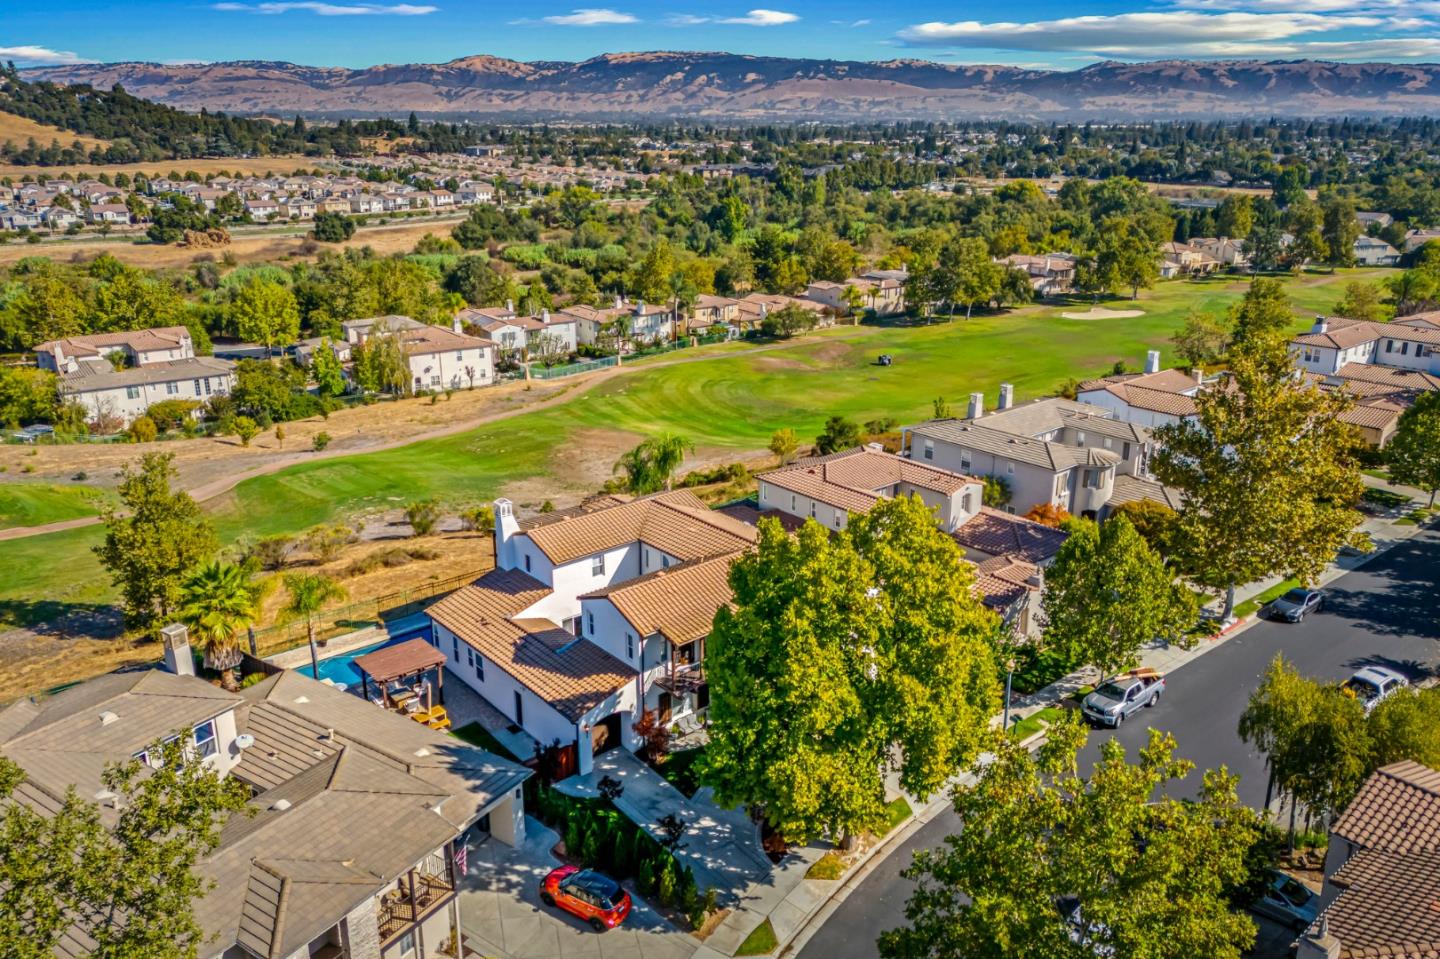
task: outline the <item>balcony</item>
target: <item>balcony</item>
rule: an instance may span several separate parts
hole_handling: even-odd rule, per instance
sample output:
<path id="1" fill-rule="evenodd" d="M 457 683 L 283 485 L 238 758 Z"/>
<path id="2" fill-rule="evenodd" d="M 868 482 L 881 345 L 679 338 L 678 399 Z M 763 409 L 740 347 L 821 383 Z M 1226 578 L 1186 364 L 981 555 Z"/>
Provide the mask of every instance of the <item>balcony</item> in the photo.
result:
<path id="1" fill-rule="evenodd" d="M 673 659 L 655 679 L 654 685 L 676 696 L 697 694 L 706 682 L 703 664 L 677 663 Z"/>
<path id="2" fill-rule="evenodd" d="M 436 857 L 431 857 L 435 862 L 428 861 L 399 879 L 395 885 L 381 896 L 377 902 L 378 924 L 382 947 L 387 945 L 417 923 L 440 908 L 454 896 L 455 887 L 449 876 L 448 863 Z"/>

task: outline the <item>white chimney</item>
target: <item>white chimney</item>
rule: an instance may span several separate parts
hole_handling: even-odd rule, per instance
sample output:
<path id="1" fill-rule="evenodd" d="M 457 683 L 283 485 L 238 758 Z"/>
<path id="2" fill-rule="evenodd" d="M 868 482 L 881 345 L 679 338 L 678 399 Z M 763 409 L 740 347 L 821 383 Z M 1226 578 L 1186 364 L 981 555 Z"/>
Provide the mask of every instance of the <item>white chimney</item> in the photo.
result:
<path id="1" fill-rule="evenodd" d="M 997 410 L 1006 410 L 1013 406 L 1014 398 L 1013 400 L 1014 389 L 1013 384 L 1003 382 L 1000 386 L 999 397 Z"/>
<path id="2" fill-rule="evenodd" d="M 188 629 L 183 623 L 173 623 L 161 628 L 164 661 L 166 670 L 178 676 L 195 676 L 194 660 L 188 640 Z"/>
<path id="3" fill-rule="evenodd" d="M 514 554 L 514 538 L 519 532 L 518 522 L 514 516 L 513 505 L 510 500 L 502 498 L 494 501 L 493 507 L 494 515 L 495 554 L 497 567 L 504 569 L 513 569 L 517 564 Z"/>
<path id="4" fill-rule="evenodd" d="M 973 392 L 969 396 L 967 415 L 967 419 L 975 419 L 981 417 L 984 412 L 984 396 L 983 392 Z"/>
<path id="5" fill-rule="evenodd" d="M 1328 916 L 1322 915 L 1315 931 L 1302 936 L 1296 945 L 1295 959 L 1336 959 L 1340 955 L 1342 943 L 1328 932 Z"/>
<path id="6" fill-rule="evenodd" d="M 1314 320 L 1311 333 L 1326 333 L 1328 330 L 1328 318 L 1322 315 L 1317 315 Z"/>
<path id="7" fill-rule="evenodd" d="M 548 324 L 551 322 L 551 317 L 549 309 L 542 309 L 541 319 L 543 323 Z"/>
<path id="8" fill-rule="evenodd" d="M 1144 371 L 1148 374 L 1157 373 L 1160 369 L 1160 352 L 1156 350 L 1147 351 Z"/>
<path id="9" fill-rule="evenodd" d="M 505 308 L 507 312 L 513 314 L 514 312 L 514 308 L 513 299 L 507 299 L 505 304 Z"/>
<path id="10" fill-rule="evenodd" d="M 624 302 L 622 295 L 617 294 L 614 299 L 613 307 L 617 310 L 623 308 Z"/>
<path id="11" fill-rule="evenodd" d="M 452 331 L 457 334 L 463 334 L 463 324 L 458 314 L 452 319 Z"/>
<path id="12" fill-rule="evenodd" d="M 1204 372 L 1202 367 L 1196 366 L 1193 371 L 1194 382 L 1197 387 L 1202 386 L 1204 382 Z"/>

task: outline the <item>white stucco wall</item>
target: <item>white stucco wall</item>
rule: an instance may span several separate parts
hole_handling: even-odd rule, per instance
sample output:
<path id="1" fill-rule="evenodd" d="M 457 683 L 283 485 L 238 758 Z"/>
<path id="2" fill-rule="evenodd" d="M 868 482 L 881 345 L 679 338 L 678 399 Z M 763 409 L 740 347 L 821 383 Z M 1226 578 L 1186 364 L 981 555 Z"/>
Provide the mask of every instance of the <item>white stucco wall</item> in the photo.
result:
<path id="1" fill-rule="evenodd" d="M 437 390 L 466 388 L 472 384 L 465 370 L 472 367 L 475 371 L 474 386 L 488 385 L 494 381 L 494 367 L 492 351 L 487 348 L 476 347 L 461 350 L 409 355 L 408 360 L 412 384 L 415 388 Z"/>
<path id="2" fill-rule="evenodd" d="M 216 374 L 205 377 L 189 377 L 165 383 L 149 383 L 128 387 L 122 386 L 109 389 L 85 391 L 62 391 L 62 399 L 76 401 L 86 408 L 92 418 L 112 415 L 120 417 L 127 425 L 154 404 L 166 400 L 191 400 L 203 403 L 213 395 L 228 395 L 233 385 L 233 373 Z"/>

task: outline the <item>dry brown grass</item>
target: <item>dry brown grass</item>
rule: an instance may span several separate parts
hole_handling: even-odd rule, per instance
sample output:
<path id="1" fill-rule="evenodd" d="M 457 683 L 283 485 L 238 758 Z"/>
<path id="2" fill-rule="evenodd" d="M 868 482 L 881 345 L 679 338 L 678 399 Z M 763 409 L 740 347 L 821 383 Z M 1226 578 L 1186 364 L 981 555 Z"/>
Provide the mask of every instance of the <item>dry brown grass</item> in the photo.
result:
<path id="1" fill-rule="evenodd" d="M 56 139 L 66 148 L 78 140 L 86 149 L 109 146 L 109 141 L 80 134 L 4 112 L 0 112 L 0 144 L 9 141 L 22 148 L 31 137 L 44 148 Z M 35 168 L 50 171 L 57 171 L 63 168 Z M 0 164 L 0 173 L 11 168 Z"/>
<path id="2" fill-rule="evenodd" d="M 0 264 L 12 263 L 26 257 L 47 256 L 59 262 L 87 262 L 106 252 L 127 264 L 150 269 L 185 268 L 198 261 L 215 260 L 229 254 L 239 263 L 313 259 L 320 251 L 369 246 L 381 255 L 410 252 L 425 232 L 447 237 L 457 219 L 428 220 L 361 227 L 351 239 L 341 244 L 316 244 L 307 233 L 287 235 L 238 236 L 226 246 L 202 250 L 169 245 L 157 245 L 119 240 L 64 240 L 37 245 L 15 242 L 0 244 Z"/>
<path id="3" fill-rule="evenodd" d="M 289 155 L 242 159 L 238 158 L 206 158 L 125 164 L 83 164 L 72 166 L 33 166 L 0 164 L 0 176 L 18 177 L 26 175 L 57 177 L 67 172 L 76 178 L 93 177 L 101 173 L 133 175 L 139 173 L 152 177 L 192 171 L 203 174 L 218 174 L 223 171 L 236 175 L 287 175 L 301 169 L 309 170 L 323 165 L 323 161 L 317 158 Z M 67 144 L 74 139 L 87 139 L 65 131 L 60 131 L 61 143 Z"/>

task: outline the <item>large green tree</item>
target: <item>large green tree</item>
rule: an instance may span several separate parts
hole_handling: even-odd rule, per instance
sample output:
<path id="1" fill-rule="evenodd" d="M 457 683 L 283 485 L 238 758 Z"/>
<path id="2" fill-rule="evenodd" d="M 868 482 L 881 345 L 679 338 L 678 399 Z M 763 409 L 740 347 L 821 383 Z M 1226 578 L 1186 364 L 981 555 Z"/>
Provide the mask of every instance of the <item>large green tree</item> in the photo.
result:
<path id="1" fill-rule="evenodd" d="M 758 548 L 732 565 L 733 606 L 719 609 L 707 646 L 707 674 L 713 691 L 705 774 L 723 804 L 757 804 L 780 834 L 797 840 L 824 834 L 841 839 L 883 823 L 886 769 L 898 769 L 905 790 L 928 796 L 975 755 L 999 697 L 991 638 L 996 622 L 972 594 L 972 578 L 954 543 L 937 529 L 932 514 L 917 497 L 883 501 L 867 515 L 853 517 L 847 529 L 833 534 L 811 520 L 792 537 L 774 520 L 761 521 Z"/>
<path id="2" fill-rule="evenodd" d="M 173 453 L 148 453 L 143 456 L 138 467 L 125 465 L 118 489 L 118 502 L 100 514 L 106 529 L 105 540 L 93 548 L 120 591 L 126 619 L 133 624 L 147 626 L 166 619 L 179 609 L 183 598 L 182 583 L 195 567 L 216 553 L 218 542 L 212 526 L 188 493 L 171 489 Z"/>
<path id="3" fill-rule="evenodd" d="M 239 633 L 255 619 L 259 597 L 259 587 L 242 567 L 216 560 L 199 567 L 183 583 L 180 617 L 203 648 L 205 667 L 221 672 L 221 685 L 230 691 L 239 688 L 234 674 L 243 659 Z"/>
<path id="4" fill-rule="evenodd" d="M 977 783 L 956 789 L 954 805 L 963 827 L 940 848 L 920 851 L 906 874 L 919 885 L 906 904 L 907 927 L 885 933 L 878 944 L 883 959 L 1092 959 L 1097 955 L 1175 959 L 1237 959 L 1253 942 L 1256 927 L 1249 918 L 1229 906 L 1229 893 L 1248 879 L 1244 856 L 1256 839 L 1256 818 L 1235 797 L 1236 777 L 1223 769 L 1206 772 L 1198 801 L 1179 800 L 1166 794 L 1166 786 L 1190 772 L 1194 765 L 1173 755 L 1174 739 L 1153 729 L 1135 764 L 1127 761 L 1123 745 L 1112 739 L 1103 744 L 1100 761 L 1088 777 L 1079 774 L 1077 753 L 1086 733 L 1077 722 L 1055 726 L 1049 740 L 1035 756 L 1006 739 L 994 745 L 994 759 L 979 770 Z"/>
<path id="5" fill-rule="evenodd" d="M 1359 437 L 1339 418 L 1350 402 L 1345 396 L 1325 392 L 1295 376 L 1284 336 L 1257 324 L 1229 350 L 1230 376 L 1226 384 L 1196 395 L 1196 416 L 1155 430 L 1160 449 L 1153 462 L 1157 479 L 1180 491 L 1183 506 L 1177 528 L 1177 555 L 1182 567 L 1201 585 L 1225 591 L 1225 616 L 1233 610 L 1235 587 L 1281 572 L 1313 583 L 1344 544 L 1364 545 L 1356 530 L 1361 518 L 1354 508 L 1363 492 L 1357 461 Z"/>
<path id="6" fill-rule="evenodd" d="M 213 886 L 194 871 L 198 861 L 217 847 L 223 822 L 244 808 L 249 792 L 237 779 L 220 777 L 209 764 L 190 761 L 187 736 L 148 746 L 149 767 L 136 760 L 107 767 L 100 778 L 105 789 L 116 796 L 118 812 L 110 828 L 102 822 L 98 807 L 70 789 L 57 806 L 42 812 L 25 799 L 25 771 L 8 759 L 0 757 L 0 870 L 0 955 L 24 959 L 53 956 L 67 930 L 77 926 L 95 942 L 87 954 L 100 959 L 196 959 L 206 935 L 194 916 L 194 904 Z"/>
<path id="7" fill-rule="evenodd" d="M 300 321 L 297 303 L 294 295 L 288 287 L 273 280 L 258 276 L 252 278 L 236 290 L 229 307 L 230 319 L 239 337 L 263 344 L 271 353 L 276 346 L 290 343 L 298 338 Z"/>
<path id="8" fill-rule="evenodd" d="M 1090 663 L 1100 670 L 1102 679 L 1138 665 L 1140 648 L 1157 638 L 1186 645 L 1187 630 L 1194 624 L 1197 611 L 1194 597 L 1124 515 L 1113 517 L 1100 526 L 1082 519 L 1069 525 L 1070 534 L 1046 574 L 1042 601 L 1046 643 L 1064 650 L 1071 661 Z"/>
<path id="9" fill-rule="evenodd" d="M 1392 482 L 1413 486 L 1429 493 L 1429 504 L 1433 507 L 1437 490 L 1440 490 L 1440 393 L 1430 392 L 1419 395 L 1411 407 L 1402 413 L 1395 434 L 1384 450 Z"/>

